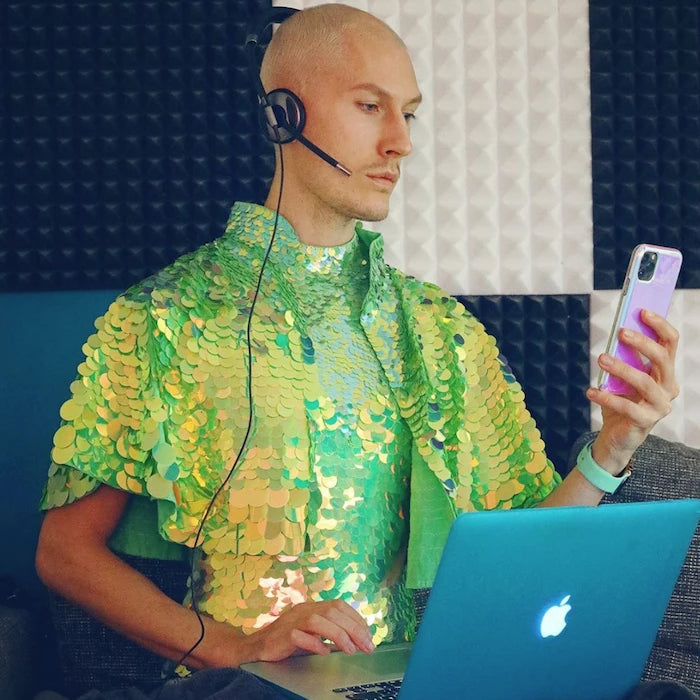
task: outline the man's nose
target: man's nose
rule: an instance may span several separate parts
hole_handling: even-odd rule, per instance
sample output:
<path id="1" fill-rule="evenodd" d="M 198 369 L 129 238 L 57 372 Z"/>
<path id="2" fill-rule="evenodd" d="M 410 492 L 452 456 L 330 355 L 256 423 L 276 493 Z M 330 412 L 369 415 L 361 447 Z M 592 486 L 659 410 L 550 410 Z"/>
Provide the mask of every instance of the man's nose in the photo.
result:
<path id="1" fill-rule="evenodd" d="M 387 113 L 385 120 L 383 139 L 381 145 L 381 149 L 384 155 L 392 155 L 402 157 L 407 156 L 412 150 L 412 144 L 410 132 L 410 127 L 402 111 Z"/>

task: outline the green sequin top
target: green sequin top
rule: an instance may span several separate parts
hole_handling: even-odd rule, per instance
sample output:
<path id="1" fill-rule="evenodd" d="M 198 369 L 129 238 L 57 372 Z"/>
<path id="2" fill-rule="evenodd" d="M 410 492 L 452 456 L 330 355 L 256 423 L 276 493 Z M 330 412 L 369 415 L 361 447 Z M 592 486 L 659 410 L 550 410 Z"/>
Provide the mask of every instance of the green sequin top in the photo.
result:
<path id="1" fill-rule="evenodd" d="M 241 462 L 216 498 L 201 535 L 200 609 L 249 633 L 275 619 L 285 607 L 305 600 L 344 599 L 361 612 L 373 629 L 375 643 L 410 637 L 415 623 L 407 587 L 430 586 L 451 520 L 459 511 L 529 506 L 546 496 L 558 481 L 538 432 L 524 404 L 522 390 L 499 357 L 494 341 L 460 304 L 433 285 L 415 280 L 384 264 L 382 238 L 357 226 L 355 238 L 343 246 L 324 248 L 300 244 L 290 224 L 281 217 L 253 316 L 251 333 L 254 422 Z M 61 408 L 62 425 L 55 434 L 52 463 L 41 507 L 50 508 L 75 500 L 105 483 L 155 501 L 159 534 L 165 541 L 192 546 L 210 500 L 226 478 L 245 433 L 248 416 L 246 327 L 255 285 L 274 221 L 274 211 L 240 202 L 233 207 L 225 234 L 121 295 L 95 324 L 98 331 L 87 340 L 70 399 Z"/>

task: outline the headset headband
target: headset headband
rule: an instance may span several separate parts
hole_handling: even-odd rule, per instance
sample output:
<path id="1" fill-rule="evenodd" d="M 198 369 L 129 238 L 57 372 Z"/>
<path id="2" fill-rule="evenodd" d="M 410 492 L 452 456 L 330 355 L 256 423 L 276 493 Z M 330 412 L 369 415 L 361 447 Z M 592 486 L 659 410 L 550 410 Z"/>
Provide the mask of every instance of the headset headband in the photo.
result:
<path id="1" fill-rule="evenodd" d="M 277 7 L 268 11 L 255 21 L 254 25 L 250 24 L 246 39 L 246 48 L 250 45 L 258 46 L 260 42 L 259 38 L 264 33 L 268 26 L 281 23 L 299 11 L 293 8 Z"/>
<path id="2" fill-rule="evenodd" d="M 258 51 L 261 47 L 260 39 L 268 27 L 272 25 L 281 23 L 299 11 L 293 8 L 282 7 L 278 7 L 270 10 L 265 13 L 252 24 L 250 26 L 246 38 L 245 47 L 252 76 L 255 82 L 258 93 L 264 95 L 266 92 L 260 77 L 260 59 Z"/>

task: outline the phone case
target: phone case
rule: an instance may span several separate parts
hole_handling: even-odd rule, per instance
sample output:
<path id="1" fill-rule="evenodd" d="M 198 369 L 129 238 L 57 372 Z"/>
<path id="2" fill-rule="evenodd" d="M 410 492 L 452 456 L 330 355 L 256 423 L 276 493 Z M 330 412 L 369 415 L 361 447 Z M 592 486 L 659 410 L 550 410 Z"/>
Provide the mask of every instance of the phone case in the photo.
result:
<path id="1" fill-rule="evenodd" d="M 682 262 L 682 253 L 676 249 L 646 244 L 640 244 L 633 250 L 607 346 L 606 352 L 643 371 L 650 371 L 648 360 L 618 340 L 619 329 L 623 327 L 640 332 L 653 339 L 657 339 L 656 333 L 641 320 L 640 314 L 642 309 L 648 309 L 666 318 Z M 625 381 L 601 371 L 599 378 L 599 387 L 612 393 L 621 394 L 631 393 L 632 389 Z M 647 281 L 639 279 L 639 271 L 642 260 L 647 252 L 657 254 L 656 267 L 652 278 Z"/>

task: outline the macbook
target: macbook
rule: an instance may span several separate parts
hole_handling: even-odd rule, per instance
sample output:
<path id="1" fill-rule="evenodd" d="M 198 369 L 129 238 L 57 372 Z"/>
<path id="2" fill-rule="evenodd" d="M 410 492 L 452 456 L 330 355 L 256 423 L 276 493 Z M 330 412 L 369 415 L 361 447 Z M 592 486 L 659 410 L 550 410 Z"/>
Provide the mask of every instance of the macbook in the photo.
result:
<path id="1" fill-rule="evenodd" d="M 700 499 L 580 507 L 542 508 L 462 514 L 454 521 L 414 644 L 381 645 L 371 654 L 334 652 L 327 656 L 302 656 L 283 661 L 248 664 L 242 667 L 293 697 L 320 700 L 399 698 L 405 700 L 453 698 L 543 700 L 619 700 L 638 683 L 700 517 Z"/>

